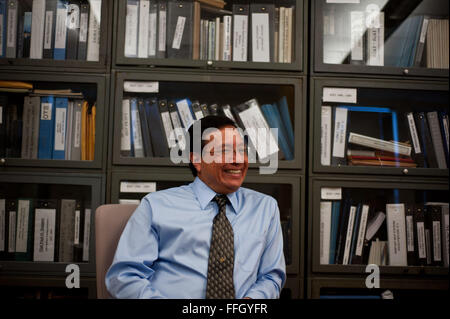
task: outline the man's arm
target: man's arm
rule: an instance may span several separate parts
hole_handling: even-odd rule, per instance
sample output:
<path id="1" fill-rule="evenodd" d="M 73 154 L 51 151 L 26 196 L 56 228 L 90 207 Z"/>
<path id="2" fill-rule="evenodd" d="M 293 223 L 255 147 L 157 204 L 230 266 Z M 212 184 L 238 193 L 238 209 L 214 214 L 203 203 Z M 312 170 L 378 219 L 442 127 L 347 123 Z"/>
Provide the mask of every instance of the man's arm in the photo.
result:
<path id="1" fill-rule="evenodd" d="M 281 229 L 279 207 L 274 199 L 274 212 L 267 234 L 266 246 L 261 258 L 258 270 L 257 280 L 246 293 L 245 296 L 254 299 L 268 299 L 279 298 L 281 290 L 286 280 L 285 260 L 283 250 L 283 238 Z"/>
<path id="2" fill-rule="evenodd" d="M 158 236 L 152 225 L 153 213 L 148 199 L 144 198 L 128 222 L 120 238 L 113 262 L 107 273 L 105 280 L 106 286 L 110 294 L 116 298 L 166 298 L 151 285 L 151 278 L 155 271 L 151 268 L 154 262 L 158 257 Z"/>

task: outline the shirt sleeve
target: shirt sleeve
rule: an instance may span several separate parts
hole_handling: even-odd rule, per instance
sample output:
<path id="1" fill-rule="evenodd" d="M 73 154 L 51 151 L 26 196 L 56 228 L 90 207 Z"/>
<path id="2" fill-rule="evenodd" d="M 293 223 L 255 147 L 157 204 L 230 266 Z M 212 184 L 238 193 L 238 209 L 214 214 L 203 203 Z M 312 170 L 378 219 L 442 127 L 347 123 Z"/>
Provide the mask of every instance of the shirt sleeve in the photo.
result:
<path id="1" fill-rule="evenodd" d="M 145 197 L 129 220 L 120 238 L 114 258 L 105 278 L 105 283 L 108 290 L 111 295 L 116 298 L 142 298 L 146 299 L 153 298 L 166 298 L 162 294 L 151 285 L 151 279 L 154 274 L 152 267 L 153 263 L 158 257 L 158 235 L 155 229 L 152 225 L 153 214 L 149 200 Z"/>
<path id="2" fill-rule="evenodd" d="M 267 234 L 266 246 L 260 260 L 260 264 L 258 270 L 257 280 L 250 288 L 244 296 L 254 299 L 270 299 L 279 298 L 281 290 L 285 283 L 286 279 L 286 271 L 285 260 L 283 250 L 283 238 L 281 228 L 279 208 L 276 201 L 273 199 L 274 205 L 273 213 Z"/>

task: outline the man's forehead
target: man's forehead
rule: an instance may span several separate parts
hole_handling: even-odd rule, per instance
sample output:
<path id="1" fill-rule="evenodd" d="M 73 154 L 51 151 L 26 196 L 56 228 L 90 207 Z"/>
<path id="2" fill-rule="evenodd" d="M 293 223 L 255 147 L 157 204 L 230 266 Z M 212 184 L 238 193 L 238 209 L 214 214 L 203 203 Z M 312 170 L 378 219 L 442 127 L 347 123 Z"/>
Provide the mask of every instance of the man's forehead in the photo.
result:
<path id="1" fill-rule="evenodd" d="M 238 129 L 232 126 L 226 126 L 219 129 L 214 129 L 214 130 L 211 135 L 209 135 L 210 140 L 212 138 L 216 142 L 226 144 L 233 144 L 235 140 L 237 144 L 243 143 L 243 141 L 240 133 Z"/>

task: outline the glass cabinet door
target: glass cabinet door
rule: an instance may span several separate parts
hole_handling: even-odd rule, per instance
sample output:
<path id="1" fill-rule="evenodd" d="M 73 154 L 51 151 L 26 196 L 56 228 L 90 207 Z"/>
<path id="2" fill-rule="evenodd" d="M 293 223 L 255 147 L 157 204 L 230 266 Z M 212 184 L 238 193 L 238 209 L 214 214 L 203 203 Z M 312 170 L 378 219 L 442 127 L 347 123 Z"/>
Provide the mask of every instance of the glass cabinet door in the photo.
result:
<path id="1" fill-rule="evenodd" d="M 319 60 L 316 60 L 316 70 L 361 73 L 379 73 L 448 76 L 449 61 L 448 20 L 448 1 L 441 0 L 401 1 L 378 0 L 344 1 L 321 0 L 316 3 L 316 39 L 320 39 L 316 44 L 316 52 Z"/>
<path id="2" fill-rule="evenodd" d="M 196 79 L 185 73 L 163 74 L 131 74 L 121 73 L 117 75 L 116 92 L 115 122 L 122 131 L 115 130 L 114 163 L 135 165 L 150 164 L 175 165 L 188 163 L 187 158 L 181 159 L 179 154 L 188 149 L 185 135 L 189 127 L 198 120 L 208 115 L 223 115 L 234 121 L 242 130 L 243 137 L 247 139 L 249 147 L 249 163 L 263 167 L 295 168 L 301 166 L 301 148 L 297 147 L 297 140 L 301 140 L 300 132 L 302 127 L 296 120 L 302 121 L 301 115 L 304 111 L 302 106 L 304 95 L 300 92 L 304 84 L 302 80 L 291 78 L 268 79 L 263 77 L 231 76 L 226 75 L 201 77 Z"/>
<path id="3" fill-rule="evenodd" d="M 186 0 L 168 1 L 128 0 L 120 2 L 118 12 L 123 13 L 118 17 L 119 29 L 118 55 L 117 64 L 148 64 L 231 67 L 290 69 L 301 70 L 301 53 L 303 22 L 303 1 L 288 0 L 232 1 L 211 1 L 207 0 L 193 1 Z"/>
<path id="4" fill-rule="evenodd" d="M 67 67 L 83 67 L 94 68 L 104 67 L 106 63 L 106 55 L 108 44 L 108 22 L 109 1 L 95 0 L 72 1 L 64 0 L 2 0 L 0 4 L 0 31 L 2 42 L 0 46 L 0 65 L 28 66 Z"/>
<path id="5" fill-rule="evenodd" d="M 445 184 L 433 185 L 411 182 L 379 182 L 363 181 L 358 179 L 353 182 L 346 180 L 339 183 L 322 181 L 316 183 L 318 192 L 315 196 L 314 208 L 315 230 L 320 232 L 315 235 L 319 241 L 314 243 L 314 249 L 317 253 L 314 262 L 321 266 L 328 265 L 320 270 L 329 271 L 359 272 L 357 265 L 366 265 L 373 264 L 386 267 L 383 271 L 391 273 L 417 273 L 425 270 L 430 274 L 440 274 L 448 270 L 449 255 L 448 230 L 448 190 Z M 407 266 L 410 270 L 400 270 Z"/>
<path id="6" fill-rule="evenodd" d="M 314 144 L 316 157 L 314 167 L 334 172 L 387 174 L 419 174 L 448 175 L 449 154 L 448 90 L 444 84 L 435 86 L 423 83 L 405 83 L 399 84 L 388 81 L 347 81 L 319 82 L 316 92 L 321 96 L 315 101 L 315 115 L 320 127 L 315 128 L 316 136 L 320 136 L 320 156 L 318 151 L 319 143 Z"/>
<path id="7" fill-rule="evenodd" d="M 0 157 L 3 165 L 19 166 L 90 167 L 100 167 L 101 149 L 104 123 L 103 118 L 105 113 L 104 102 L 105 85 L 104 80 L 101 76 L 93 77 L 82 76 L 52 75 L 45 73 L 28 74 L 22 73 L 17 73 L 5 80 L 5 76 L 0 76 Z"/>

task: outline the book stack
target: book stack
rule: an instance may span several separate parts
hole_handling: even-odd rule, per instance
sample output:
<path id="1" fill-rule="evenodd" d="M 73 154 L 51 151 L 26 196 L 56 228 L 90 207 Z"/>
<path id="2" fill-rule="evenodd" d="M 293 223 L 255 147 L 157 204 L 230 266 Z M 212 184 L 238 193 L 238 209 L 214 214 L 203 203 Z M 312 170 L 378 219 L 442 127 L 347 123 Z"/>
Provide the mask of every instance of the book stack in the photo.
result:
<path id="1" fill-rule="evenodd" d="M 372 166 L 389 167 L 399 167 L 448 168 L 449 162 L 449 122 L 447 112 L 438 110 L 422 112 L 408 112 L 399 114 L 390 108 L 341 105 L 337 106 L 322 106 L 321 113 L 321 164 L 325 166 L 334 165 Z M 382 136 L 389 136 L 391 139 L 383 139 Z M 376 126 L 372 124 L 373 120 L 378 122 Z M 400 142 L 399 138 L 404 138 L 405 142 Z"/>
<path id="2" fill-rule="evenodd" d="M 281 6 L 277 7 L 273 4 L 257 1 L 245 4 L 239 3 L 226 6 L 225 2 L 220 0 L 174 1 L 127 0 L 124 56 L 134 58 L 171 58 L 200 60 L 269 62 L 292 63 L 294 19 L 295 6 Z"/>
<path id="3" fill-rule="evenodd" d="M 89 258 L 91 215 L 90 203 L 77 199 L 45 199 L 23 198 L 2 198 L 0 202 L 0 226 L 2 230 L 0 238 L 0 260 L 7 260 L 36 261 L 49 262 L 87 262 Z"/>
<path id="4" fill-rule="evenodd" d="M 3 91 L 27 93 L 27 95 L 19 94 L 0 95 L 0 109 L 2 120 L 0 124 L 0 156 L 9 158 L 71 160 L 94 160 L 96 108 L 95 104 L 90 106 L 81 92 L 74 92 L 70 89 L 51 90 L 43 89 L 32 89 L 32 84 L 12 81 L 3 81 L 0 86 L 3 86 Z"/>
<path id="5" fill-rule="evenodd" d="M 82 0 L 78 1 L 60 0 L 34 0 L 30 1 L 10 0 L 0 0 L 0 20 L 8 23 L 0 23 L 0 34 L 2 39 L 6 39 L 4 47 L 0 45 L 0 58 L 19 58 L 91 61 L 99 61 L 100 43 L 101 34 L 100 29 L 102 0 Z"/>
<path id="6" fill-rule="evenodd" d="M 259 158 L 264 159 L 269 155 L 281 149 L 281 159 L 292 160 L 294 156 L 294 134 L 286 96 L 272 103 L 266 103 L 260 106 L 257 100 L 253 99 L 232 107 L 228 104 L 204 103 L 195 98 L 169 99 L 155 96 L 151 97 L 128 96 L 122 100 L 122 118 L 121 155 L 125 157 L 169 157 L 170 149 L 178 145 L 179 149 L 183 150 L 186 143 L 185 138 L 185 133 L 194 122 L 208 115 L 224 115 L 236 122 L 243 130 L 247 132 L 251 143 L 255 146 L 258 144 L 255 128 L 276 128 L 278 133 L 278 140 L 273 139 L 272 134 L 268 138 L 273 140 L 269 150 L 261 147 L 255 147 Z M 257 123 L 258 127 L 253 126 Z"/>
<path id="7" fill-rule="evenodd" d="M 384 207 L 372 201 L 354 201 L 344 197 L 343 201 L 320 201 L 320 263 L 348 265 L 353 264 L 371 264 L 395 266 L 441 266 L 448 267 L 449 255 L 449 203 L 429 202 L 419 204 L 401 203 L 387 203 Z"/>

